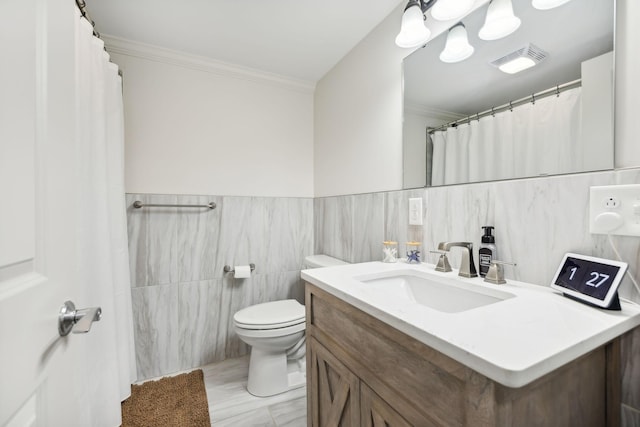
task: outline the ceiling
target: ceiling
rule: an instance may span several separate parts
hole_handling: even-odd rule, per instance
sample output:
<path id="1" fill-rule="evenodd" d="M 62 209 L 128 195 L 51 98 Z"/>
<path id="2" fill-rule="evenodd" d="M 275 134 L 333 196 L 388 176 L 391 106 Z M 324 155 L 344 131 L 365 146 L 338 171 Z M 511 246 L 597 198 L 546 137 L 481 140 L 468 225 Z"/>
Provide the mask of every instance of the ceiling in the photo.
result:
<path id="1" fill-rule="evenodd" d="M 487 8 L 481 7 L 462 20 L 466 27 L 470 44 L 476 49 L 471 57 L 459 63 L 447 64 L 440 61 L 438 57 L 445 44 L 446 32 L 428 42 L 424 48 L 418 50 L 405 59 L 405 100 L 410 106 L 425 108 L 431 112 L 452 113 L 463 116 L 475 114 L 566 82 L 580 78 L 580 62 L 610 51 L 613 47 L 614 2 L 601 0 L 574 0 L 554 9 L 543 11 L 531 7 L 531 0 L 513 0 L 514 13 L 522 20 L 521 26 L 512 34 L 500 40 L 486 41 L 479 39 L 478 32 L 484 22 Z M 504 74 L 489 63 L 524 46 L 530 42 L 548 53 L 548 57 L 537 66 L 514 75 Z"/>
<path id="2" fill-rule="evenodd" d="M 376 0 L 365 2 L 337 0 L 310 1 L 305 0 L 86 0 L 88 13 L 96 23 L 96 29 L 99 33 L 180 51 L 313 83 L 321 78 L 377 25 L 405 0 Z"/>

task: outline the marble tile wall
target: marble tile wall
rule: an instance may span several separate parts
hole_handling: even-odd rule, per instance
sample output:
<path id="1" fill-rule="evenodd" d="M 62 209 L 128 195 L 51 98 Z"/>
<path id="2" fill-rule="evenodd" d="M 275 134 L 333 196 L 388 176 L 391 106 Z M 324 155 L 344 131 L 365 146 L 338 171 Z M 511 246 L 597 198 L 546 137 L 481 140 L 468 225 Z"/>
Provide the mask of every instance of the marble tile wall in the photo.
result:
<path id="1" fill-rule="evenodd" d="M 518 262 L 518 266 L 504 268 L 507 278 L 545 285 L 549 283 L 563 254 L 570 251 L 613 259 L 615 255 L 605 236 L 589 234 L 588 222 L 589 186 L 640 183 L 640 168 L 615 171 L 431 188 L 369 194 L 319 198 L 314 200 L 315 253 L 323 253 L 352 262 L 380 260 L 382 240 L 395 240 L 399 242 L 401 253 L 407 240 L 420 240 L 428 262 L 435 263 L 438 256 L 427 253 L 442 241 L 472 241 L 477 252 L 483 225 L 494 225 L 499 260 Z M 623 391 L 622 397 L 624 425 L 640 427 L 638 423 L 640 411 L 640 329 L 624 335 L 622 347 Z M 613 241 L 635 277 L 640 281 L 640 238 L 613 236 Z M 423 199 L 424 226 L 409 226 L 408 221 L 408 198 L 419 197 Z M 627 277 L 621 285 L 621 296 L 640 303 L 640 295 Z M 452 251 L 450 255 L 451 264 L 456 268 L 460 261 L 460 252 Z"/>
<path id="2" fill-rule="evenodd" d="M 305 257 L 313 251 L 313 199 L 284 198 L 127 194 L 127 207 L 134 327 L 139 380 L 158 376 L 246 354 L 249 348 L 234 334 L 232 317 L 235 312 L 250 305 L 279 299 L 294 298 L 303 303 L 304 289 L 299 274 Z M 215 202 L 218 206 L 215 210 L 186 208 L 158 208 L 136 209 L 131 206 L 135 200 L 157 204 L 200 204 Z M 223 273 L 223 265 L 243 265 L 255 262 L 256 268 L 250 279 L 236 279 Z"/>

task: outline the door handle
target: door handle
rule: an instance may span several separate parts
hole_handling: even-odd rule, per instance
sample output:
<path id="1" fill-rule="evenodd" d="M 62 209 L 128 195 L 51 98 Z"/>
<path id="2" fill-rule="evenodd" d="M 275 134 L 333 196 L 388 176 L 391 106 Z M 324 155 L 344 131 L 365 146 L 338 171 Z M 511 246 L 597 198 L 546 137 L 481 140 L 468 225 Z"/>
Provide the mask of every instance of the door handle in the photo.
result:
<path id="1" fill-rule="evenodd" d="M 66 301 L 60 309 L 58 319 L 58 330 L 60 336 L 67 336 L 73 329 L 73 333 L 88 333 L 93 322 L 101 319 L 102 312 L 100 307 L 94 307 L 83 309 L 77 309 L 72 301 Z"/>

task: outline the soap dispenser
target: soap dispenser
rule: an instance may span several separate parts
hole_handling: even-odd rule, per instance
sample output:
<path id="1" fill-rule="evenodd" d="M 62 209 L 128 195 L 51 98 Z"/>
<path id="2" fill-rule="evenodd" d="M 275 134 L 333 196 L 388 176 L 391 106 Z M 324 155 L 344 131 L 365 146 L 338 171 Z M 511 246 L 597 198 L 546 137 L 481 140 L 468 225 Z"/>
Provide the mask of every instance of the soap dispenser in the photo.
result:
<path id="1" fill-rule="evenodd" d="M 482 229 L 484 229 L 484 234 L 481 238 L 481 243 L 479 246 L 479 272 L 480 276 L 485 277 L 490 267 L 491 261 L 497 259 L 497 249 L 495 243 L 495 238 L 492 234 L 493 226 L 483 226 Z"/>

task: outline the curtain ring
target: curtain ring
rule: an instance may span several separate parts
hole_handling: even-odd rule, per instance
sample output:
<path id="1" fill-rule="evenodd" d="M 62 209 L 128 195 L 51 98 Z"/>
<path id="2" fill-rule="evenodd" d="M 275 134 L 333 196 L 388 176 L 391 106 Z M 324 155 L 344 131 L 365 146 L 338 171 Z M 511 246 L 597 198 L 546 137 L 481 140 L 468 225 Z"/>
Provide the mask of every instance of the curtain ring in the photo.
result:
<path id="1" fill-rule="evenodd" d="M 556 90 L 556 96 L 559 97 L 560 95 L 559 85 L 557 85 Z"/>
<path id="2" fill-rule="evenodd" d="M 509 107 L 511 112 L 513 112 L 513 108 L 512 101 L 509 101 Z"/>
<path id="3" fill-rule="evenodd" d="M 531 101 L 534 106 L 535 104 L 535 94 L 532 94 L 532 101 Z"/>
<path id="4" fill-rule="evenodd" d="M 491 108 L 491 113 L 494 118 L 495 116 L 495 114 L 494 107 Z"/>
<path id="5" fill-rule="evenodd" d="M 476 119 L 479 123 L 479 113 L 476 113 Z"/>

